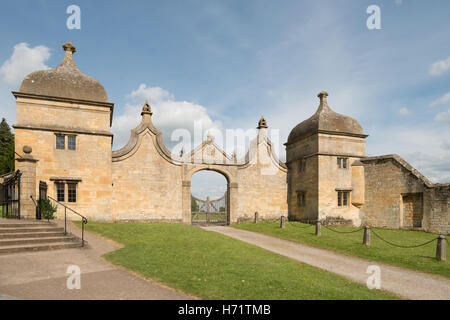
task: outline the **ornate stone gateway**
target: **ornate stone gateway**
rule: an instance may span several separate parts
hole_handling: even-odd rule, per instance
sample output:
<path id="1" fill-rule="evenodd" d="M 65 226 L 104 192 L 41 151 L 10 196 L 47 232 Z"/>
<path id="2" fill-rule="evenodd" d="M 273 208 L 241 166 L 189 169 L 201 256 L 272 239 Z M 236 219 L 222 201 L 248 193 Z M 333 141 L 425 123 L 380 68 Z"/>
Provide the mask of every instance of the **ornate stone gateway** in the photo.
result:
<path id="1" fill-rule="evenodd" d="M 226 191 L 223 197 L 215 200 L 210 200 L 209 196 L 204 200 L 199 199 L 191 195 L 191 202 L 192 224 L 197 224 L 208 225 L 212 224 L 221 225 L 226 225 L 228 222 L 227 216 L 228 208 L 227 204 L 228 200 L 228 194 Z"/>
<path id="2" fill-rule="evenodd" d="M 267 134 L 267 124 L 264 118 L 259 120 L 255 137 L 249 141 L 249 147 L 245 155 L 238 158 L 236 154 L 228 155 L 214 140 L 213 136 L 209 134 L 205 140 L 190 152 L 185 152 L 183 148 L 179 154 L 174 154 L 165 146 L 161 133 L 153 124 L 150 104 L 146 102 L 141 111 L 142 121 L 131 133 L 129 141 L 123 148 L 112 152 L 112 200 L 113 212 L 111 220 L 173 221 L 188 224 L 197 223 L 213 223 L 232 224 L 252 219 L 257 210 L 264 219 L 279 219 L 280 215 L 288 213 L 286 200 L 287 192 L 286 178 L 287 168 L 277 157 Z M 194 174 L 203 170 L 214 171 L 224 176 L 227 181 L 227 198 L 221 201 L 227 205 L 214 208 L 210 207 L 207 220 L 206 211 L 192 210 L 193 202 L 191 188 L 191 179 Z M 206 200 L 194 200 L 200 207 Z M 193 211 L 199 213 L 193 218 Z"/>

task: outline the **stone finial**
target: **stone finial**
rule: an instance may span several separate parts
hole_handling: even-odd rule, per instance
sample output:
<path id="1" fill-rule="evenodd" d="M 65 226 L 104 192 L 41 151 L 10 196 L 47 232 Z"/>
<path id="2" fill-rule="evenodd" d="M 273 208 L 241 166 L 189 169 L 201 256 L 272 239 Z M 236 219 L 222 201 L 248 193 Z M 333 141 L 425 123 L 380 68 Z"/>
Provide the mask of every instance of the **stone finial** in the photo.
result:
<path id="1" fill-rule="evenodd" d="M 322 91 L 316 96 L 318 96 L 320 100 L 320 104 L 327 104 L 327 99 L 328 93 L 326 91 Z"/>
<path id="2" fill-rule="evenodd" d="M 151 112 L 151 107 L 148 101 L 147 99 L 142 109 L 141 116 L 143 116 L 145 114 L 149 114 L 150 116 L 154 113 Z"/>
<path id="3" fill-rule="evenodd" d="M 257 129 L 268 128 L 267 123 L 264 117 L 262 116 L 259 121 L 258 124 L 258 125 Z"/>
<path id="4" fill-rule="evenodd" d="M 27 145 L 26 145 L 22 148 L 23 154 L 24 152 L 23 156 L 20 156 L 19 154 L 19 158 L 15 159 L 18 160 L 19 162 L 26 161 L 30 161 L 35 162 L 38 160 L 34 159 L 34 158 L 31 153 L 32 153 L 32 147 Z"/>
<path id="5" fill-rule="evenodd" d="M 213 141 L 213 137 L 210 131 L 208 131 L 207 138 L 207 142 L 210 143 Z"/>
<path id="6" fill-rule="evenodd" d="M 31 147 L 27 145 L 23 147 L 23 152 L 28 155 L 32 153 L 32 147 Z"/>
<path id="7" fill-rule="evenodd" d="M 76 52 L 76 47 L 69 41 L 68 41 L 62 45 L 62 46 L 64 50 L 64 51 L 74 53 Z"/>

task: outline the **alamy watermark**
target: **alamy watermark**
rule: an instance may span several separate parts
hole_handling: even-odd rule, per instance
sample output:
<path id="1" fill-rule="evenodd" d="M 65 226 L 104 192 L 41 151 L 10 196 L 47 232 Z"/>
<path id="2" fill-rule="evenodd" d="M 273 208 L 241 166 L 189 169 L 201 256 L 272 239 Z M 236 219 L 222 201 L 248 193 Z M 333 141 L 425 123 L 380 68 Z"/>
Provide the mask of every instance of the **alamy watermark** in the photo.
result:
<path id="1" fill-rule="evenodd" d="M 75 5 L 71 5 L 67 7 L 66 12 L 66 13 L 70 15 L 67 19 L 66 21 L 66 25 L 69 30 L 73 30 L 75 29 L 80 30 L 81 28 L 81 10 L 79 6 Z"/>
<path id="2" fill-rule="evenodd" d="M 366 22 L 367 28 L 370 30 L 377 30 L 381 29 L 381 10 L 379 6 L 377 5 L 371 5 L 367 7 L 366 13 L 370 15 L 367 19 Z"/>
<path id="3" fill-rule="evenodd" d="M 69 276 L 66 281 L 66 285 L 67 289 L 71 290 L 76 289 L 78 290 L 81 289 L 81 270 L 79 266 L 75 265 L 71 265 L 67 268 L 66 273 L 70 275 Z"/>
<path id="4" fill-rule="evenodd" d="M 366 282 L 368 289 L 372 290 L 373 289 L 381 289 L 381 270 L 379 266 L 375 265 L 369 265 L 365 273 L 370 274 Z"/>

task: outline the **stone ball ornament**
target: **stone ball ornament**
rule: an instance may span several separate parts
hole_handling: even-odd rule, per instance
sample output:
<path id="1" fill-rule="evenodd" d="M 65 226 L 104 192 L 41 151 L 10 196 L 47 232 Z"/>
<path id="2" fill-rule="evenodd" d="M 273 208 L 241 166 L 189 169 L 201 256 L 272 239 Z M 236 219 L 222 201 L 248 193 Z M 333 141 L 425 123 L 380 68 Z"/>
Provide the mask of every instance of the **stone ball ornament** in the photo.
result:
<path id="1" fill-rule="evenodd" d="M 23 152 L 26 154 L 31 154 L 32 152 L 32 147 L 27 145 L 23 147 Z"/>

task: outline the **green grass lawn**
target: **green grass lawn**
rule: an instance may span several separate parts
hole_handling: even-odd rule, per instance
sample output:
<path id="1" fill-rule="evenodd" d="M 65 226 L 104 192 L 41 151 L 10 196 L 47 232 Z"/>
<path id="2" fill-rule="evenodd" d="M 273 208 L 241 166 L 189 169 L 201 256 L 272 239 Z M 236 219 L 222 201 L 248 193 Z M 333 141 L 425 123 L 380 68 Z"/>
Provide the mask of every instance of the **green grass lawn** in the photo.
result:
<path id="1" fill-rule="evenodd" d="M 362 244 L 363 236 L 363 231 L 349 234 L 339 234 L 322 227 L 321 230 L 322 236 L 318 237 L 314 235 L 315 227 L 303 228 L 309 225 L 296 222 L 286 222 L 286 229 L 280 229 L 280 222 L 261 222 L 257 224 L 251 223 L 246 223 L 233 226 L 237 228 L 261 233 L 296 242 L 302 243 L 321 248 L 329 249 L 347 254 L 382 262 L 389 264 L 429 273 L 438 274 L 446 277 L 450 277 L 450 248 L 447 249 L 447 261 L 438 261 L 435 259 L 436 249 L 436 241 L 422 247 L 406 249 L 394 247 L 380 240 L 372 233 L 371 236 L 371 246 L 367 247 Z M 437 235 L 418 231 L 395 230 L 383 229 L 374 229 L 378 234 L 385 239 L 393 243 L 406 246 L 421 244 L 437 237 Z M 334 227 L 333 230 L 346 231 L 351 231 L 359 228 L 340 227 L 338 228 Z"/>
<path id="2" fill-rule="evenodd" d="M 321 270 L 231 238 L 192 226 L 162 223 L 127 223 L 121 224 L 88 222 L 87 229 L 126 245 L 122 249 L 106 254 L 105 258 L 115 264 L 167 285 L 203 299 L 350 299 L 393 299 L 397 298 L 381 290 L 370 290 L 363 286 L 334 274 Z"/>

